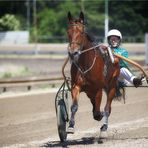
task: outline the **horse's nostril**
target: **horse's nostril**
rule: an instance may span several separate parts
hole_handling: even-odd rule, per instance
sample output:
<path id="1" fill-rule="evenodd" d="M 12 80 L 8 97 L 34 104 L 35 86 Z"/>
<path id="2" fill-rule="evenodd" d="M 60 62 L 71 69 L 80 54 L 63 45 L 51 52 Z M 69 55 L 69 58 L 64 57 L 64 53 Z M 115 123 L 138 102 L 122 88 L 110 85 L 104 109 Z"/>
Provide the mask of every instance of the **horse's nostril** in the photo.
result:
<path id="1" fill-rule="evenodd" d="M 80 52 L 78 51 L 74 51 L 76 52 L 68 52 L 69 56 L 71 60 L 77 62 L 79 58 Z"/>
<path id="2" fill-rule="evenodd" d="M 74 52 L 73 56 L 74 55 L 75 57 L 78 53 L 79 52 Z"/>

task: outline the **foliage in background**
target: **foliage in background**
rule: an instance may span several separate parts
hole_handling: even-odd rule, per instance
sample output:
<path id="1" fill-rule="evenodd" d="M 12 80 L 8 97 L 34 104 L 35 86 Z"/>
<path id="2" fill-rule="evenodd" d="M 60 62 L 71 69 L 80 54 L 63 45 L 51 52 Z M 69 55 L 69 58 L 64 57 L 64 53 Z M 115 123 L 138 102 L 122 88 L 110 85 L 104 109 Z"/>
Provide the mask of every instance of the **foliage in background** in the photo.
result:
<path id="1" fill-rule="evenodd" d="M 20 29 L 20 21 L 15 17 L 16 16 L 11 14 L 7 14 L 3 16 L 0 20 L 0 31 L 15 31 Z"/>
<path id="2" fill-rule="evenodd" d="M 104 37 L 104 30 L 105 8 L 105 0 L 78 0 L 80 1 L 74 0 L 47 0 L 43 1 L 39 0 L 25 0 L 17 1 L 13 0 L 9 1 L 4 0 L 0 2 L 1 17 L 7 13 L 14 14 L 19 20 L 21 24 L 21 29 L 27 29 L 31 31 L 31 40 L 33 41 L 38 40 L 38 42 L 66 42 L 67 15 L 67 11 L 71 11 L 74 16 L 78 16 L 80 11 L 83 10 L 85 14 L 87 27 L 89 32 L 95 36 L 98 41 Z M 109 29 L 116 28 L 122 32 L 123 36 L 123 40 L 127 42 L 144 42 L 144 36 L 147 31 L 148 33 L 148 15 L 147 11 L 148 1 L 146 0 L 139 1 L 135 0 L 127 0 L 123 1 L 115 0 L 108 0 L 109 12 Z M 36 3 L 36 25 L 34 22 L 34 11 L 35 1 Z M 28 19 L 28 11 L 29 12 L 29 21 Z M 28 26 L 28 21 L 30 22 Z"/>
<path id="3" fill-rule="evenodd" d="M 144 1 L 128 1 L 122 2 L 124 1 L 118 1 L 118 4 L 116 1 L 112 1 L 108 4 L 110 4 L 109 11 L 110 20 L 109 21 L 109 27 L 110 29 L 114 28 L 118 28 L 123 34 L 123 38 L 126 42 L 128 36 L 135 37 L 133 38 L 137 41 L 135 42 L 140 42 L 144 41 L 144 33 L 148 31 L 147 24 L 148 26 L 148 17 L 143 16 L 145 15 L 145 14 L 141 12 L 146 7 L 143 5 L 148 4 L 148 3 Z M 132 43 L 132 40 L 131 41 Z"/>

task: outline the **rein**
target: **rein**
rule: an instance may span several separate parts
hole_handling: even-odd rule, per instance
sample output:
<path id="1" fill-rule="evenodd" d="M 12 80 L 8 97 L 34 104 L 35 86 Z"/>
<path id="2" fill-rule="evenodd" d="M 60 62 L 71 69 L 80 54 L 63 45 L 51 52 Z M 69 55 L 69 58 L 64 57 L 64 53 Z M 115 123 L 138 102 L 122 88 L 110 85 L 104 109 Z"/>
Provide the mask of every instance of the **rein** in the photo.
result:
<path id="1" fill-rule="evenodd" d="M 96 50 L 94 50 L 96 48 L 100 46 L 100 45 L 101 44 L 97 45 L 82 51 L 79 51 L 78 54 L 80 55 L 89 51 L 93 50 L 95 51 L 95 56 L 91 65 L 88 69 L 83 71 L 76 62 L 72 59 L 71 59 L 74 64 L 77 68 L 82 74 L 85 74 L 90 71 L 93 67 L 95 63 L 96 59 Z"/>
<path id="2" fill-rule="evenodd" d="M 82 54 L 89 51 L 94 49 L 100 46 L 100 44 L 97 45 L 92 47 L 82 51 L 79 51 L 79 54 Z"/>
<path id="3" fill-rule="evenodd" d="M 83 71 L 73 59 L 73 62 L 78 69 L 82 74 L 86 74 L 88 72 L 92 69 L 95 63 L 96 59 L 96 49 L 95 52 L 95 58 L 93 59 L 93 63 L 92 64 L 88 69 Z"/>

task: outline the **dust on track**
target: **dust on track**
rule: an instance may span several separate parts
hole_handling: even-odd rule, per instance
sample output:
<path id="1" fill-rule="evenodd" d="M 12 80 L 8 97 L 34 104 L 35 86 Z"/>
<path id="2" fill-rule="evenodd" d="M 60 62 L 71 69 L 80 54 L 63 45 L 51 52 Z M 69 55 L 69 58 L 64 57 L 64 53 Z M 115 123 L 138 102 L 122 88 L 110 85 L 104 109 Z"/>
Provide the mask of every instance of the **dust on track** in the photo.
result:
<path id="1" fill-rule="evenodd" d="M 5 96 L 6 97 L 0 99 L 0 132 L 1 130 L 0 138 L 0 146 L 3 147 L 7 146 L 8 147 L 85 147 L 95 147 L 108 148 L 106 147 L 115 148 L 123 147 L 140 148 L 146 148 L 148 144 L 148 114 L 147 116 L 148 108 L 148 101 L 147 88 L 127 88 L 127 98 L 126 103 L 114 101 L 112 104 L 112 113 L 109 120 L 109 127 L 108 132 L 104 135 L 99 136 L 100 132 L 98 131 L 102 124 L 102 122 L 97 122 L 93 120 L 92 113 L 92 107 L 90 101 L 83 92 L 80 96 L 79 105 L 79 109 L 76 115 L 76 125 L 75 134 L 71 135 L 68 135 L 67 142 L 63 143 L 60 143 L 57 131 L 57 127 L 55 109 L 54 104 L 55 92 L 49 94 L 48 90 L 44 92 L 38 92 L 30 94 L 25 95 L 21 95 L 9 97 Z M 103 110 L 105 99 L 105 94 L 103 100 L 101 107 Z"/>

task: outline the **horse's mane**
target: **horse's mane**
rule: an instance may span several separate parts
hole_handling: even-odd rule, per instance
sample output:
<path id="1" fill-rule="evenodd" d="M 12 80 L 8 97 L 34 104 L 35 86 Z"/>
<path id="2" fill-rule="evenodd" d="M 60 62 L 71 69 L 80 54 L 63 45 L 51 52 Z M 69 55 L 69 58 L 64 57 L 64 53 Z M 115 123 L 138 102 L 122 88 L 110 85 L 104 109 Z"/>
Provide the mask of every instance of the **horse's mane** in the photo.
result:
<path id="1" fill-rule="evenodd" d="M 85 34 L 88 40 L 93 43 L 94 46 L 98 44 L 95 38 L 92 33 L 91 33 L 87 30 L 85 30 Z"/>

